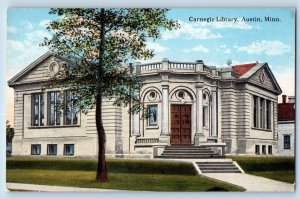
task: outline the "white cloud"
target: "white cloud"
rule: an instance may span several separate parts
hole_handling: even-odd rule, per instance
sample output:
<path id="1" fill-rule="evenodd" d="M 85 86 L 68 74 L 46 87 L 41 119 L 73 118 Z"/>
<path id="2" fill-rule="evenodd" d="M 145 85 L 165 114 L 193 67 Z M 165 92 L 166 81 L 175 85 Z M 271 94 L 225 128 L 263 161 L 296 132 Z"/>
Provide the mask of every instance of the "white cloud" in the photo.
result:
<path id="1" fill-rule="evenodd" d="M 208 53 L 209 51 L 209 49 L 208 49 L 202 45 L 198 45 L 190 49 L 183 49 L 184 52 L 188 53 L 193 52 L 197 52 Z"/>
<path id="2" fill-rule="evenodd" d="M 224 44 L 219 46 L 221 48 L 226 48 L 226 45 Z"/>
<path id="3" fill-rule="evenodd" d="M 50 34 L 48 32 L 41 30 L 33 30 L 35 31 L 30 31 L 32 32 L 25 33 L 26 39 L 30 41 L 31 42 L 42 42 L 45 37 L 46 37 L 50 38 Z"/>
<path id="4" fill-rule="evenodd" d="M 219 33 L 213 33 L 210 29 L 202 27 L 200 24 L 196 23 L 188 23 L 181 21 L 179 21 L 179 22 L 181 26 L 179 29 L 175 30 L 168 31 L 164 31 L 162 34 L 162 39 L 166 40 L 171 39 L 181 38 L 186 39 L 200 39 L 204 40 L 209 39 L 213 39 L 222 38 L 222 35 Z"/>
<path id="5" fill-rule="evenodd" d="M 231 49 L 229 48 L 225 50 L 224 53 L 226 54 L 230 54 L 231 53 Z"/>
<path id="6" fill-rule="evenodd" d="M 242 18 L 238 18 L 238 20 L 236 22 L 232 21 L 228 21 L 224 22 L 218 21 L 218 22 L 216 21 L 208 23 L 202 23 L 205 25 L 211 26 L 215 28 L 222 29 L 234 29 L 249 30 L 254 28 L 254 27 L 248 24 L 243 21 L 242 22 Z"/>
<path id="7" fill-rule="evenodd" d="M 29 22 L 25 22 L 24 21 L 23 26 L 26 30 L 32 30 L 33 29 L 33 25 Z"/>
<path id="8" fill-rule="evenodd" d="M 16 34 L 17 32 L 17 31 L 16 27 L 12 26 L 9 26 L 7 29 L 8 34 L 9 33 Z"/>
<path id="9" fill-rule="evenodd" d="M 284 71 L 273 71 L 273 73 L 278 83 L 282 90 L 282 94 L 289 96 L 295 96 L 295 71 L 294 67 L 289 66 L 285 66 L 286 70 Z M 280 102 L 281 100 L 281 96 L 278 98 Z"/>
<path id="10" fill-rule="evenodd" d="M 39 26 L 44 27 L 46 27 L 49 23 L 50 22 L 52 21 L 50 20 L 43 20 L 39 22 Z"/>
<path id="11" fill-rule="evenodd" d="M 234 46 L 237 50 L 242 52 L 246 52 L 249 54 L 264 54 L 272 56 L 279 55 L 281 55 L 290 51 L 290 46 L 287 45 L 278 40 L 269 41 L 263 40 L 262 41 L 258 41 L 254 42 L 247 46 Z"/>
<path id="12" fill-rule="evenodd" d="M 161 45 L 157 43 L 149 42 L 147 42 L 147 48 L 155 50 L 154 51 L 154 53 L 160 53 L 165 52 L 168 48 Z"/>

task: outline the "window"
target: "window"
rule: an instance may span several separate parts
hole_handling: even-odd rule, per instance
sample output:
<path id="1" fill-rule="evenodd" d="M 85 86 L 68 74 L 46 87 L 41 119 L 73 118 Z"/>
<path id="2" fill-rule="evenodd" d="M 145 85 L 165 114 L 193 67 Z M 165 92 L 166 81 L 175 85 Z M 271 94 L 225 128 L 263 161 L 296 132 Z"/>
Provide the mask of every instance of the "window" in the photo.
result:
<path id="1" fill-rule="evenodd" d="M 32 126 L 44 126 L 44 94 L 42 93 L 35 93 L 37 94 L 32 94 L 32 108 L 33 106 L 32 113 Z"/>
<path id="2" fill-rule="evenodd" d="M 150 105 L 149 107 L 148 105 L 149 111 L 148 127 L 149 126 L 156 126 L 158 125 L 157 118 L 157 105 Z"/>
<path id="3" fill-rule="evenodd" d="M 262 145 L 262 154 L 265 155 L 266 155 L 266 145 Z"/>
<path id="4" fill-rule="evenodd" d="M 60 119 L 61 121 L 61 107 L 62 101 L 60 92 L 50 92 L 48 95 L 49 102 L 48 111 L 48 124 L 51 125 L 59 125 L 61 124 Z"/>
<path id="5" fill-rule="evenodd" d="M 270 154 L 271 156 L 272 152 L 272 145 L 269 145 L 268 148 L 268 154 Z"/>
<path id="6" fill-rule="evenodd" d="M 253 126 L 257 128 L 258 127 L 257 122 L 257 96 L 253 96 Z"/>
<path id="7" fill-rule="evenodd" d="M 74 103 L 75 99 L 74 96 L 71 91 L 65 91 L 65 107 L 64 120 L 64 124 L 67 125 L 74 125 L 78 124 L 78 111 L 76 107 L 75 108 Z"/>
<path id="8" fill-rule="evenodd" d="M 48 144 L 47 147 L 47 155 L 57 155 L 57 144 Z"/>
<path id="9" fill-rule="evenodd" d="M 260 146 L 259 145 L 255 145 L 255 154 L 258 155 L 260 154 Z"/>
<path id="10" fill-rule="evenodd" d="M 41 145 L 39 144 L 32 144 L 31 147 L 31 155 L 40 155 L 41 153 Z"/>
<path id="11" fill-rule="evenodd" d="M 284 135 L 284 149 L 290 149 L 290 135 Z"/>
<path id="12" fill-rule="evenodd" d="M 272 107 L 272 102 L 263 98 L 255 96 L 253 96 L 253 101 L 252 106 L 253 116 L 252 121 L 253 119 L 253 127 L 256 128 L 272 130 L 272 117 L 271 113 Z"/>
<path id="13" fill-rule="evenodd" d="M 208 107 L 207 106 L 203 106 L 203 125 L 204 127 L 208 127 Z"/>
<path id="14" fill-rule="evenodd" d="M 74 156 L 74 144 L 65 144 L 64 147 L 64 155 L 69 156 Z"/>
<path id="15" fill-rule="evenodd" d="M 267 113 L 266 117 L 268 118 L 266 118 L 267 122 L 267 129 L 271 129 L 271 103 L 268 99 L 266 102 L 266 115 Z"/>

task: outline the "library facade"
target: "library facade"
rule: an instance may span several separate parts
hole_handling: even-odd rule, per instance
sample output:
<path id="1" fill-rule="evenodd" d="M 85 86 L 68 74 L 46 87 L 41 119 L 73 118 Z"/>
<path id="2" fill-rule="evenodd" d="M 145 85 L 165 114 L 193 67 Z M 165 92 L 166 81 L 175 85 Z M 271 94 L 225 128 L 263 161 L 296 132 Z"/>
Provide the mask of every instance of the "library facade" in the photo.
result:
<path id="1" fill-rule="evenodd" d="M 128 114 L 129 107 L 117 107 L 113 105 L 113 100 L 104 100 L 103 107 L 103 121 L 106 133 L 106 155 L 114 157 L 159 157 L 166 146 L 210 146 L 224 154 L 247 154 L 251 155 L 260 154 L 266 155 L 277 154 L 278 150 L 277 143 L 278 136 L 277 121 L 277 98 L 281 93 L 281 89 L 267 63 L 251 63 L 219 68 L 215 66 L 207 66 L 201 59 L 194 62 L 177 62 L 164 59 L 160 62 L 145 64 L 137 63 L 133 64 L 133 72 L 142 78 L 144 85 L 138 93 L 140 99 L 150 111 L 150 116 L 143 120 L 140 114 Z M 63 88 L 43 89 L 45 82 L 49 81 L 49 77 L 57 72 L 66 61 L 53 53 L 49 52 L 39 58 L 7 82 L 14 90 L 14 119 L 15 135 L 12 146 L 12 154 L 18 156 L 96 156 L 98 149 L 95 119 L 95 110 L 91 110 L 86 114 L 80 113 L 72 103 L 72 92 Z M 61 111 L 56 111 L 55 106 L 63 101 L 65 108 Z"/>

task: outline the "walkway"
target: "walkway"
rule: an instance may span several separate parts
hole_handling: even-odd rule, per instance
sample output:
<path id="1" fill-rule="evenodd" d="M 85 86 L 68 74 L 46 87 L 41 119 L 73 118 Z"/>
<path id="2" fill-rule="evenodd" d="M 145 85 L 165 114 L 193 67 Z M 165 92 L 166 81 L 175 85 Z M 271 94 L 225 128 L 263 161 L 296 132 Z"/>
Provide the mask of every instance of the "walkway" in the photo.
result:
<path id="1" fill-rule="evenodd" d="M 236 185 L 240 186 L 246 189 L 247 192 L 293 192 L 294 190 L 294 184 L 291 184 L 274 180 L 261 177 L 247 174 L 239 173 L 209 173 L 207 174 L 201 174 L 204 176 L 215 179 L 227 182 Z"/>
<path id="2" fill-rule="evenodd" d="M 126 190 L 122 191 L 123 190 L 107 189 L 89 188 L 68 187 L 59 186 L 41 185 L 30 184 L 14 183 L 6 183 L 6 186 L 8 190 L 15 191 L 30 191 L 49 192 L 127 192 Z"/>

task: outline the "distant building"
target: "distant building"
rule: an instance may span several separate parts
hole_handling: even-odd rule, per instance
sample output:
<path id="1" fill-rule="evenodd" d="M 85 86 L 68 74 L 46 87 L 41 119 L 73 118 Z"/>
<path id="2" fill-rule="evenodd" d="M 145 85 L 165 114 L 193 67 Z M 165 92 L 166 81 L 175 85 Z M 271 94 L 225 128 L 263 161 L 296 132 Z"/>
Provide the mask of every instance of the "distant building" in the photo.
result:
<path id="1" fill-rule="evenodd" d="M 287 96 L 286 95 L 282 95 L 282 103 L 278 103 L 278 151 L 279 155 L 294 155 L 295 153 L 295 97 L 293 96 L 288 97 L 288 101 L 286 101 Z"/>
<path id="2" fill-rule="evenodd" d="M 164 61 L 146 64 L 134 63 L 132 72 L 141 77 L 144 82 L 144 86 L 138 93 L 141 100 L 150 111 L 150 118 L 143 120 L 139 114 L 128 114 L 129 107 L 114 107 L 112 101 L 105 99 L 103 103 L 103 121 L 107 139 L 106 154 L 112 156 L 136 155 L 150 157 L 157 155 L 167 146 L 179 145 L 200 146 L 224 146 L 223 153 L 230 154 L 270 155 L 277 154 L 277 130 L 277 100 L 281 90 L 270 68 L 267 63 L 254 63 L 231 66 L 229 63 L 227 68 L 221 68 L 206 65 L 201 59 L 194 62 L 177 62 L 164 59 Z M 73 105 L 72 91 L 65 88 L 59 88 L 43 89 L 44 83 L 66 63 L 66 59 L 49 52 L 39 58 L 11 79 L 7 84 L 14 89 L 14 116 L 15 136 L 13 140 L 13 155 L 26 156 L 97 156 L 97 134 L 95 120 L 95 110 L 90 110 L 87 115 L 80 113 Z M 65 101 L 65 109 L 58 111 L 55 107 L 63 102 L 62 97 Z"/>

